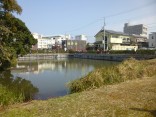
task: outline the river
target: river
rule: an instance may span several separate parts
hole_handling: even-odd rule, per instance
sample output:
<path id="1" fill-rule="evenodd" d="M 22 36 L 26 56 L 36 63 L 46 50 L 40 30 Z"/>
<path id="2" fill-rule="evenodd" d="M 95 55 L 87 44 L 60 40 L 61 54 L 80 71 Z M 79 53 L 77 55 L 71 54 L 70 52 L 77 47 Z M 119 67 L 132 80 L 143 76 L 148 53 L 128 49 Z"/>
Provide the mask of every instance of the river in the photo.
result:
<path id="1" fill-rule="evenodd" d="M 78 79 L 86 75 L 90 72 L 97 68 L 105 66 L 110 66 L 116 64 L 117 64 L 117 62 L 109 61 L 98 60 L 78 59 L 55 59 L 53 60 L 46 60 L 26 61 L 19 61 L 16 67 L 11 70 L 11 74 L 13 74 L 14 78 L 19 77 L 20 77 L 31 82 L 33 85 L 34 86 L 38 88 L 38 93 L 35 94 L 34 99 L 43 100 L 50 98 L 62 96 L 69 94 L 70 92 L 69 88 L 67 86 L 68 83 L 76 79 Z"/>

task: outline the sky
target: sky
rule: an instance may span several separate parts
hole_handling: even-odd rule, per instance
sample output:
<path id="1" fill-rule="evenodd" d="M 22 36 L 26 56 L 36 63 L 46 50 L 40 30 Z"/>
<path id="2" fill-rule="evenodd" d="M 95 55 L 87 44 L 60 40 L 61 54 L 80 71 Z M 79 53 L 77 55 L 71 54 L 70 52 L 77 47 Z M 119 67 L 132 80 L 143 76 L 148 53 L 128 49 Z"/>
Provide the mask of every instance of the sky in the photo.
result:
<path id="1" fill-rule="evenodd" d="M 32 33 L 36 33 L 48 36 L 64 34 L 69 34 L 74 37 L 76 35 L 85 34 L 88 38 L 87 42 L 94 42 L 95 40 L 94 35 L 100 30 L 101 30 L 104 24 L 104 16 L 105 18 L 105 29 L 113 30 L 118 31 L 123 31 L 124 23 L 130 23 L 131 25 L 140 24 L 144 24 L 148 26 L 148 33 L 152 32 L 156 32 L 156 0 L 17 0 L 18 4 L 22 7 L 23 11 L 21 15 L 15 15 L 19 18 L 23 21 L 24 21 L 26 25 Z"/>

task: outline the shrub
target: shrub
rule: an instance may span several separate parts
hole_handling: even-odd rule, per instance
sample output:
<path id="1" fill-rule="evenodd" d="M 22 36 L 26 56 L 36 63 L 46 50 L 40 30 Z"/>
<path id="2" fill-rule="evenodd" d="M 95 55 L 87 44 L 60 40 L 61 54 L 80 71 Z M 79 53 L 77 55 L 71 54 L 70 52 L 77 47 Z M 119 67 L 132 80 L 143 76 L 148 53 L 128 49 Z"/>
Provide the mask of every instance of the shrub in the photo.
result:
<path id="1" fill-rule="evenodd" d="M 71 93 L 84 91 L 85 90 L 93 89 L 101 86 L 106 85 L 122 82 L 128 80 L 130 80 L 138 78 L 146 77 L 150 77 L 154 75 L 156 75 L 156 60 L 151 61 L 145 60 L 147 61 L 139 61 L 132 58 L 131 59 L 123 61 L 121 64 L 114 66 L 109 67 L 105 67 L 97 69 L 94 71 L 90 73 L 86 76 L 80 79 L 74 81 L 70 83 L 69 84 L 69 88 L 70 86 Z"/>
<path id="2" fill-rule="evenodd" d="M 19 102 L 22 102 L 23 98 L 24 98 L 22 94 L 18 95 L 18 96 L 14 93 L 10 91 L 5 87 L 1 85 L 0 86 L 0 106 L 7 106 L 7 105 Z"/>

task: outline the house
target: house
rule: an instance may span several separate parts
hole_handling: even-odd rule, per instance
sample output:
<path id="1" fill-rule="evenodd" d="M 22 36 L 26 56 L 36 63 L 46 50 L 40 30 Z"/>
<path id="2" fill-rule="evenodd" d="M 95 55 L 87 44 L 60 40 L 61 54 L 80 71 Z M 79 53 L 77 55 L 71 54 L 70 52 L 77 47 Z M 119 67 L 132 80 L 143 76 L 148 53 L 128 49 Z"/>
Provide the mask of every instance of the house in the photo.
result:
<path id="1" fill-rule="evenodd" d="M 149 38 L 148 43 L 149 41 L 149 47 L 152 48 L 156 48 L 156 32 L 151 32 L 153 33 L 149 34 Z"/>
<path id="2" fill-rule="evenodd" d="M 108 50 L 134 50 L 138 49 L 138 46 L 136 45 L 130 45 L 132 44 L 131 39 L 131 35 L 123 33 L 124 32 L 119 32 L 111 30 L 105 30 L 105 42 L 104 39 L 104 30 L 101 30 L 95 35 L 96 41 L 94 44 L 95 44 L 95 49 Z"/>

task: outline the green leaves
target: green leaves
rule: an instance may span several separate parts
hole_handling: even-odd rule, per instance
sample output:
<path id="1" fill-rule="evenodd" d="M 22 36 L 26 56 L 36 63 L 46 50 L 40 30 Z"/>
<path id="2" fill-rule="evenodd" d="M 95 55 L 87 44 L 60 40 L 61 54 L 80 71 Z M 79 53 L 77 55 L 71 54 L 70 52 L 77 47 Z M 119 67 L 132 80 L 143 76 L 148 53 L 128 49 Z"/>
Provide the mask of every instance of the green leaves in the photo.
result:
<path id="1" fill-rule="evenodd" d="M 9 67 L 14 64 L 15 64 L 16 58 L 17 56 L 27 54 L 30 50 L 32 45 L 34 45 L 37 43 L 36 41 L 29 30 L 26 26 L 24 22 L 23 22 L 19 19 L 15 17 L 14 17 L 12 13 L 15 12 L 18 14 L 19 14 L 22 12 L 22 8 L 18 5 L 16 0 L 0 0 L 0 52 L 1 50 L 0 57 L 0 69 L 4 69 Z"/>
<path id="2" fill-rule="evenodd" d="M 11 13 L 16 12 L 17 14 L 21 14 L 22 10 L 22 9 L 18 4 L 16 0 L 0 0 L 0 8 L 1 6 L 0 10 L 6 12 L 7 13 Z"/>

